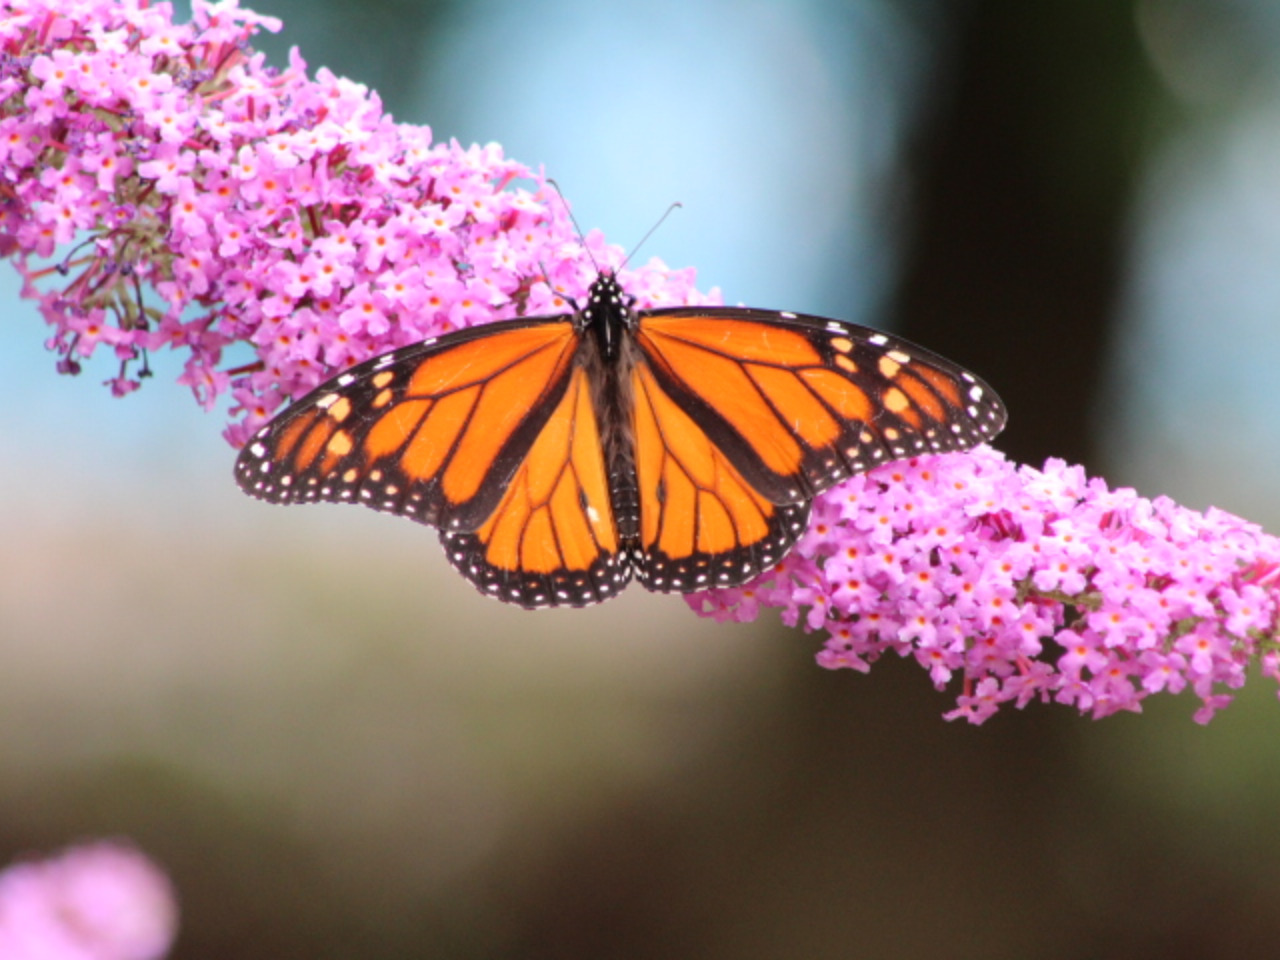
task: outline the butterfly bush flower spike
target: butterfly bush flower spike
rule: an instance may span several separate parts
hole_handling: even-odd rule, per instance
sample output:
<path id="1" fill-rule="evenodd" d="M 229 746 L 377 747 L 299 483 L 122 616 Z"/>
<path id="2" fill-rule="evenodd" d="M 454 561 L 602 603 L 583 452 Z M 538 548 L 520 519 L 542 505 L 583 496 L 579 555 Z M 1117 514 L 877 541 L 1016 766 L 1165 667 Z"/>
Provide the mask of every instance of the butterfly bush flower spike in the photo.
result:
<path id="1" fill-rule="evenodd" d="M 865 670 L 886 651 L 916 658 L 940 690 L 960 679 L 962 691 L 950 716 L 980 724 L 1006 702 L 1021 707 L 1034 700 L 1064 703 L 1096 718 L 1138 709 L 1149 694 L 1190 690 L 1203 702 L 1195 718 L 1206 723 L 1244 682 L 1248 663 L 1258 658 L 1264 674 L 1280 681 L 1280 647 L 1277 643 L 1277 579 L 1280 575 L 1280 542 L 1255 525 L 1220 510 L 1191 511 L 1165 498 L 1150 500 L 1086 477 L 1081 468 L 1050 460 L 1043 470 L 1015 466 L 987 447 L 970 452 L 918 458 L 887 465 L 850 479 L 818 499 L 809 534 L 770 576 L 746 587 L 691 596 L 694 609 L 721 619 L 752 619 L 760 606 L 779 606 L 786 621 L 828 634 L 817 661 L 826 668 Z"/>
<path id="2" fill-rule="evenodd" d="M 178 907 L 168 878 L 151 861 L 133 847 L 115 840 L 74 847 L 50 859 L 17 863 L 0 872 L 0 956 L 8 960 L 157 960 L 168 955 L 176 933 Z"/>

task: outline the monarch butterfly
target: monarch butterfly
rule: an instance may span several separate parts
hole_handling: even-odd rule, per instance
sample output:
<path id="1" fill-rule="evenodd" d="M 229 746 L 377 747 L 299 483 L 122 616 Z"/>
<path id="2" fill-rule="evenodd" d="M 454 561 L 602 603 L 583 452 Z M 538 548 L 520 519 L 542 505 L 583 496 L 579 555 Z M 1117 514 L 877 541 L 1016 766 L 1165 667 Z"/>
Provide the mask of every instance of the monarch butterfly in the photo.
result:
<path id="1" fill-rule="evenodd" d="M 323 501 L 359 503 L 438 527 L 449 562 L 482 592 L 527 608 L 588 605 L 616 595 L 634 575 L 648 590 L 685 592 L 744 584 L 781 559 L 806 529 L 812 497 L 852 474 L 911 455 L 968 448 L 999 433 L 1007 417 L 998 396 L 974 374 L 903 340 L 854 324 L 784 312 L 728 307 L 684 307 L 637 311 L 612 271 L 603 270 L 573 313 L 504 321 L 462 330 L 384 354 L 336 376 L 287 408 L 246 443 L 235 466 L 238 483 L 250 495 L 276 503 Z"/>

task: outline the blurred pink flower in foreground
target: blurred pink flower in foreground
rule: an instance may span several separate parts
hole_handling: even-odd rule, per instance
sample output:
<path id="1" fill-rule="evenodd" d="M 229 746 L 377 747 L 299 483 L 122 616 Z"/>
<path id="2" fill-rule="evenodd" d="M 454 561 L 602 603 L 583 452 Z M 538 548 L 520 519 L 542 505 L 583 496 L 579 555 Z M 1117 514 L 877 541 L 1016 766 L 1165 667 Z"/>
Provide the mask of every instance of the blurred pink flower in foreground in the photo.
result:
<path id="1" fill-rule="evenodd" d="M 48 860 L 18 863 L 0 872 L 0 957 L 4 960 L 157 960 L 167 954 L 177 931 L 177 908 L 173 890 L 166 876 L 139 851 L 121 842 L 102 842 L 72 848 Z"/>
<path id="2" fill-rule="evenodd" d="M 585 256 L 561 202 L 549 202 L 542 175 L 504 158 L 499 147 L 432 143 L 428 128 L 394 123 L 366 89 L 321 69 L 312 81 L 295 50 L 285 71 L 271 68 L 247 46 L 253 31 L 280 25 L 226 1 L 193 0 L 193 23 L 174 25 L 169 5 L 107 0 L 8 0 L 0 28 L 0 254 L 13 256 L 52 333 L 60 371 L 73 374 L 101 350 L 120 363 L 108 384 L 117 396 L 137 388 L 150 349 L 185 351 L 183 381 L 208 408 L 228 390 L 234 401 L 226 437 L 238 447 L 281 405 L 332 373 L 376 354 L 443 332 L 512 316 L 559 312 L 621 254 L 592 233 Z M 778 570 L 752 587 L 691 596 L 696 611 L 726 619 L 753 618 L 761 605 L 780 607 L 788 621 L 829 633 L 819 664 L 863 670 L 886 650 L 916 657 L 940 689 L 958 678 L 962 687 L 954 717 L 981 723 L 1003 703 L 1060 702 L 1097 717 L 1138 708 L 1147 695 L 1190 688 L 1203 702 L 1196 719 L 1206 722 L 1242 683 L 1251 660 L 1279 681 L 1276 586 L 1280 543 L 1249 523 L 1216 510 L 1202 514 L 1086 479 L 1080 469 L 1051 461 L 1043 471 L 1017 467 L 985 449 L 882 466 L 817 498 L 810 533 Z M 692 270 L 671 271 L 656 261 L 619 277 L 642 306 L 719 302 L 696 289 Z M 224 353 L 241 350 L 243 361 L 228 370 Z"/>

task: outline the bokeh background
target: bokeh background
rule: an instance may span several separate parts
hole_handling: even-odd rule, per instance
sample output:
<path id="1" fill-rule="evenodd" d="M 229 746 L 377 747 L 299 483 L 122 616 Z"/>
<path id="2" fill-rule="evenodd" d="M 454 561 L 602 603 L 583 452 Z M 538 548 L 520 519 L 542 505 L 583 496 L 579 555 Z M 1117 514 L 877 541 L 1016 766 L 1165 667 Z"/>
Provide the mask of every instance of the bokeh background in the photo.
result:
<path id="1" fill-rule="evenodd" d="M 268 508 L 237 492 L 219 416 L 202 413 L 180 386 L 170 357 L 137 395 L 110 400 L 105 357 L 76 378 L 56 377 L 38 316 L 0 274 L 0 806 L 0 862 L 90 836 L 129 835 L 169 869 L 183 899 L 178 958 L 309 958 L 1139 958 L 1274 957 L 1280 937 L 1280 704 L 1259 677 L 1206 729 L 1192 723 L 1193 700 L 1158 696 L 1143 713 L 1094 722 L 1039 704 L 972 729 L 940 719 L 951 704 L 913 663 L 882 661 L 866 676 L 814 667 L 817 639 L 776 623 L 714 626 L 639 588 L 596 610 L 529 614 L 483 599 L 449 571 L 431 532 L 365 510 Z M 279 64 L 288 49 L 377 89 L 395 116 L 465 142 L 492 140 L 559 179 L 583 224 L 631 246 L 674 200 L 685 204 L 644 248 L 738 302 L 825 314 L 892 328 L 984 373 L 1013 411 L 1001 448 L 1026 463 L 1058 455 L 1147 494 L 1230 509 L 1280 532 L 1280 5 L 1268 0 L 726 0 L 258 0 L 286 29 L 259 44 Z"/>

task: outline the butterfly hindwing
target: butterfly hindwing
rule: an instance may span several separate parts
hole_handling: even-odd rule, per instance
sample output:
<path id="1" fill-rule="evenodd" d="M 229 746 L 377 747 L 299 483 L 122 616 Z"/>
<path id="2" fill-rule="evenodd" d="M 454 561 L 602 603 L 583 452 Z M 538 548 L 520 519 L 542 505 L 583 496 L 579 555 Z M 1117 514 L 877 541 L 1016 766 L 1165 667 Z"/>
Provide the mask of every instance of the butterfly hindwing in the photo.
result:
<path id="1" fill-rule="evenodd" d="M 243 449 L 235 471 L 241 487 L 251 495 L 276 503 L 324 501 L 355 502 L 451 530 L 475 530 L 493 511 L 568 386 L 578 337 L 569 321 L 540 320 L 469 329 L 378 357 L 353 368 L 304 397 L 261 430 Z"/>
<path id="2" fill-rule="evenodd" d="M 1004 425 L 1006 413 L 996 394 L 972 373 L 909 342 L 854 324 L 762 310 L 677 308 L 641 313 L 636 338 L 657 382 L 717 446 L 759 494 L 777 504 L 807 500 L 845 478 L 881 463 L 919 454 L 968 448 L 994 436 Z"/>
<path id="3" fill-rule="evenodd" d="M 688 591 L 745 583 L 782 558 L 806 527 L 810 503 L 774 504 L 745 480 L 726 454 L 662 386 L 646 362 L 636 364 L 632 374 L 633 421 L 632 436 L 640 517 L 636 574 L 648 589 L 663 591 Z"/>
<path id="4" fill-rule="evenodd" d="M 441 538 L 452 565 L 487 594 L 531 608 L 554 605 L 581 606 L 606 599 L 618 593 L 631 578 L 630 557 L 621 551 L 602 444 L 588 376 L 583 367 L 575 367 L 566 390 L 517 469 L 497 507 L 478 529 L 466 533 L 442 529 Z"/>

